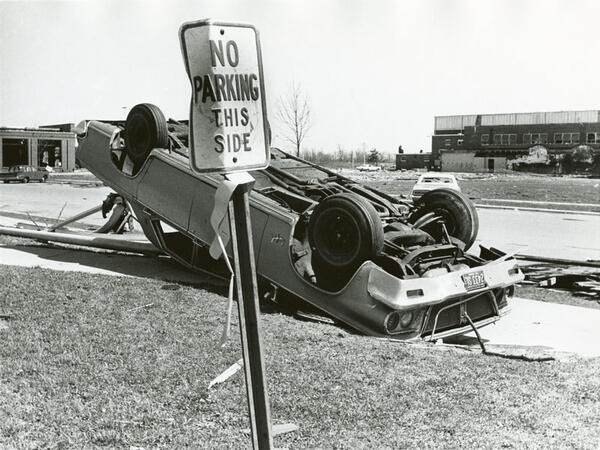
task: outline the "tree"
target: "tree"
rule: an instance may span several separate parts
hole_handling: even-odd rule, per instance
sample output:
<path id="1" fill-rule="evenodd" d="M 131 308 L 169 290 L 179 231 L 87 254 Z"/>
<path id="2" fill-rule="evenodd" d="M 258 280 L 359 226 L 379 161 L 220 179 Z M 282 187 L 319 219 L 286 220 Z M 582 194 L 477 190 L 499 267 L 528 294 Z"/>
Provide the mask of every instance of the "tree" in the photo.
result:
<path id="1" fill-rule="evenodd" d="M 286 95 L 281 97 L 279 101 L 279 105 L 276 116 L 281 123 L 284 129 L 283 138 L 295 146 L 296 155 L 300 157 L 300 152 L 301 146 L 312 124 L 310 107 L 306 96 L 303 92 L 300 87 L 293 83 L 290 92 Z"/>
<path id="2" fill-rule="evenodd" d="M 347 157 L 344 149 L 339 143 L 337 146 L 336 156 L 336 160 L 341 161 L 345 161 Z"/>
<path id="3" fill-rule="evenodd" d="M 380 159 L 380 155 L 377 149 L 373 148 L 374 149 L 370 150 L 367 160 L 369 163 L 376 164 L 378 163 Z"/>

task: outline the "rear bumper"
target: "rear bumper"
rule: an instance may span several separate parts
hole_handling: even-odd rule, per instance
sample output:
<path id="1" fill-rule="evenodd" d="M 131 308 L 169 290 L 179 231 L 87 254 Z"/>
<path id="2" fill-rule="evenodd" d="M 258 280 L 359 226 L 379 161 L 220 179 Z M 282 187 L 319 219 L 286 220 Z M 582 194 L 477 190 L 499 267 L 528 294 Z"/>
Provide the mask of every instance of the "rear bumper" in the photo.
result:
<path id="1" fill-rule="evenodd" d="M 442 331 L 423 332 L 422 339 L 426 341 L 433 341 L 439 339 L 443 339 L 448 337 L 461 335 L 469 332 L 473 330 L 471 326 L 469 324 L 461 326 Z M 480 320 L 474 320 L 474 326 L 478 329 L 496 322 L 501 318 L 508 314 L 511 310 L 510 306 L 506 306 L 500 309 L 499 309 L 497 314 Z"/>
<path id="2" fill-rule="evenodd" d="M 373 269 L 370 273 L 367 287 L 369 295 L 376 300 L 395 310 L 406 311 L 438 304 L 452 298 L 469 297 L 480 293 L 484 293 L 497 288 L 505 288 L 523 280 L 524 276 L 518 268 L 516 261 L 512 260 L 494 261 L 479 267 L 462 270 L 428 278 L 424 277 L 413 279 L 399 279 L 378 268 Z M 486 286 L 480 289 L 466 290 L 462 277 L 468 273 L 482 272 Z"/>

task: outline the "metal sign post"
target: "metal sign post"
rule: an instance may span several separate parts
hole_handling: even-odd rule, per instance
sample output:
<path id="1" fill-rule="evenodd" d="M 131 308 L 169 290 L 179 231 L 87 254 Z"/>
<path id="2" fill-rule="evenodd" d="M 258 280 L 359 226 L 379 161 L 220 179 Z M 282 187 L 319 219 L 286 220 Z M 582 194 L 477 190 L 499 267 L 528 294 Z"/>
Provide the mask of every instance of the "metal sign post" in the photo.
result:
<path id="1" fill-rule="evenodd" d="M 262 350 L 258 295 L 250 218 L 249 195 L 253 182 L 238 185 L 233 194 L 229 209 L 231 235 L 235 262 L 235 272 L 237 281 L 238 307 L 240 328 L 244 361 L 247 394 L 253 442 L 254 449 L 272 449 L 272 438 L 269 406 L 264 369 L 264 360 Z"/>
<path id="2" fill-rule="evenodd" d="M 272 449 L 272 439 L 269 404 L 264 373 L 264 360 L 262 351 L 258 295 L 249 199 L 254 180 L 246 171 L 268 167 L 270 156 L 264 82 L 259 40 L 257 30 L 250 25 L 203 21 L 182 24 L 179 34 L 186 70 L 192 86 L 189 131 L 190 165 L 193 170 L 200 173 L 215 172 L 232 175 L 226 176 L 215 196 L 215 206 L 211 220 L 219 239 L 220 225 L 228 208 L 229 214 L 230 233 L 222 239 L 231 238 L 234 259 L 240 327 L 253 445 L 255 449 Z M 210 255 L 217 257 L 220 252 L 213 244 Z"/>

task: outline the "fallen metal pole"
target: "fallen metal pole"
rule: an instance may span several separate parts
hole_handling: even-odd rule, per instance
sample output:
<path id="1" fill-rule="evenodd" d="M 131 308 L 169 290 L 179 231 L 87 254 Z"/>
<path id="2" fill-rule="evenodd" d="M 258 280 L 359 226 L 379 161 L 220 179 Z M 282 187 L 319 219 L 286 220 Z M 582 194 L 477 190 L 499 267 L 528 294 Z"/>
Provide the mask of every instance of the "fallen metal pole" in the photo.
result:
<path id="1" fill-rule="evenodd" d="M 600 261 L 592 261 L 594 260 L 583 261 L 567 259 L 556 258 L 542 257 L 533 255 L 517 254 L 514 257 L 519 260 L 550 263 L 552 264 L 571 265 L 579 266 L 600 268 Z"/>
<path id="2" fill-rule="evenodd" d="M 74 216 L 57 223 L 52 226 L 48 228 L 48 231 L 52 232 L 59 228 L 63 227 L 68 224 L 75 222 L 81 219 L 91 215 L 102 210 L 102 205 L 95 207 L 82 212 Z"/>
<path id="3" fill-rule="evenodd" d="M 54 232 L 20 229 L 9 227 L 0 227 L 0 234 L 45 241 L 57 242 L 74 245 L 78 245 L 97 248 L 135 253 L 140 253 L 150 255 L 159 255 L 164 253 L 150 243 L 127 241 L 103 237 L 89 236 Z"/>

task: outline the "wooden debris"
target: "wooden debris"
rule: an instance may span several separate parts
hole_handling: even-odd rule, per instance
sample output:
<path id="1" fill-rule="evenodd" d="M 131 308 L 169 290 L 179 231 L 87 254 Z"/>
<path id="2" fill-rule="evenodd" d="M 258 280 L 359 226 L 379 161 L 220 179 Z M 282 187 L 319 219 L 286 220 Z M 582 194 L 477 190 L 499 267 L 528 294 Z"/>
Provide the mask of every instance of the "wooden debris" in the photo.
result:
<path id="1" fill-rule="evenodd" d="M 237 362 L 232 365 L 209 383 L 208 388 L 209 390 L 214 384 L 219 384 L 224 382 L 240 370 L 243 366 L 243 359 L 239 359 Z"/>
<path id="2" fill-rule="evenodd" d="M 316 314 L 306 312 L 302 311 L 297 311 L 294 315 L 297 319 L 304 320 L 312 321 L 326 324 L 335 325 L 335 321 L 328 317 Z"/>
<path id="3" fill-rule="evenodd" d="M 536 264 L 520 266 L 525 276 L 524 284 L 541 286 L 555 290 L 567 290 L 576 295 L 587 297 L 591 299 L 600 299 L 600 270 L 578 266 L 568 266 L 552 264 Z"/>
<path id="4" fill-rule="evenodd" d="M 591 267 L 600 268 L 600 260 L 591 260 L 583 261 L 567 259 L 559 258 L 553 258 L 522 254 L 516 254 L 515 258 L 519 260 L 531 261 L 545 263 L 561 265 L 578 266 L 587 267 Z"/>
<path id="5" fill-rule="evenodd" d="M 298 426 L 292 423 L 288 423 L 284 424 L 276 424 L 272 425 L 272 435 L 275 436 L 295 431 L 296 431 L 300 428 Z M 246 428 L 241 431 L 245 434 L 250 434 L 251 430 L 248 428 Z"/>

